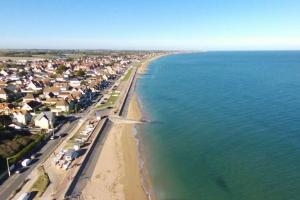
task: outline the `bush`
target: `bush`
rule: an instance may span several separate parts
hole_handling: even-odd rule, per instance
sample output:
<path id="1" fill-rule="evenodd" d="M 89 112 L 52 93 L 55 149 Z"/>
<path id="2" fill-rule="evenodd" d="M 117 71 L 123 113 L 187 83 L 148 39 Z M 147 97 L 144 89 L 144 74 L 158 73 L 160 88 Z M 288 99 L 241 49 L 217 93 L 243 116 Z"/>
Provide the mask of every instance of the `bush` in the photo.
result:
<path id="1" fill-rule="evenodd" d="M 42 166 L 41 165 L 38 169 L 40 174 L 38 178 L 33 185 L 31 189 L 32 192 L 36 191 L 37 193 L 38 191 L 37 196 L 37 197 L 41 197 L 43 193 L 44 193 L 50 182 L 50 180 L 48 174 L 47 174 Z"/>
<path id="2" fill-rule="evenodd" d="M 44 137 L 45 136 L 41 134 L 37 139 L 25 147 L 23 149 L 13 156 L 9 157 L 9 161 L 10 163 L 14 163 L 21 159 L 22 157 L 33 149 Z"/>

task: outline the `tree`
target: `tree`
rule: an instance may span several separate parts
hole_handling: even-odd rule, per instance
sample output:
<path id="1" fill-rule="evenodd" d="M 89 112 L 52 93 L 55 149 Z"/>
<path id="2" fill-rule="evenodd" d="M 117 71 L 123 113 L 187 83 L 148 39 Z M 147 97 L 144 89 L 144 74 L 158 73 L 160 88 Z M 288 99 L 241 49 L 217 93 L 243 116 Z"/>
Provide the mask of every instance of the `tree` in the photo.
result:
<path id="1" fill-rule="evenodd" d="M 87 86 L 88 84 L 88 82 L 84 80 L 82 80 L 80 84 L 80 85 L 84 85 Z"/>
<path id="2" fill-rule="evenodd" d="M 61 75 L 61 73 L 62 75 L 64 71 L 65 72 L 67 68 L 65 65 L 61 64 L 57 67 L 56 72 L 56 73 Z"/>
<path id="3" fill-rule="evenodd" d="M 74 75 L 77 77 L 84 77 L 85 75 L 85 70 L 84 72 L 81 68 L 80 70 L 74 72 Z"/>
<path id="4" fill-rule="evenodd" d="M 5 127 L 12 123 L 12 120 L 10 116 L 8 115 L 0 115 L 0 126 L 4 126 Z"/>
<path id="5" fill-rule="evenodd" d="M 57 78 L 57 75 L 56 74 L 50 74 L 49 78 L 50 77 L 51 78 L 55 78 L 53 79 Z"/>
<path id="6" fill-rule="evenodd" d="M 75 59 L 70 57 L 65 60 L 69 62 L 75 61 L 73 60 Z"/>
<path id="7" fill-rule="evenodd" d="M 24 77 L 27 75 L 27 72 L 23 70 L 24 71 L 19 71 L 17 74 L 19 75 L 17 76 Z"/>

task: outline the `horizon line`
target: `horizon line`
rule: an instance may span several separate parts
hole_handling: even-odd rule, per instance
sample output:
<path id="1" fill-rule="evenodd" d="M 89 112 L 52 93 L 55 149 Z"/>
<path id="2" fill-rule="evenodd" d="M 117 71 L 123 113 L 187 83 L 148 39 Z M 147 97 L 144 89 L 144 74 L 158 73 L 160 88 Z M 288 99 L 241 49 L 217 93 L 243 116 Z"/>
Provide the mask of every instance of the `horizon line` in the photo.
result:
<path id="1" fill-rule="evenodd" d="M 171 49 L 117 49 L 111 48 L 113 49 L 107 48 L 81 48 L 0 48 L 0 51 L 16 51 L 21 50 L 28 51 L 32 50 L 39 51 L 37 50 L 43 51 L 47 51 L 45 50 L 52 51 L 154 51 L 152 52 L 159 51 L 163 51 L 182 52 L 222 52 L 226 51 L 230 52 L 239 51 L 300 51 L 300 47 L 299 49 L 222 49 L 204 50 L 206 49 L 200 50 L 192 50 L 194 49 L 189 50 Z"/>

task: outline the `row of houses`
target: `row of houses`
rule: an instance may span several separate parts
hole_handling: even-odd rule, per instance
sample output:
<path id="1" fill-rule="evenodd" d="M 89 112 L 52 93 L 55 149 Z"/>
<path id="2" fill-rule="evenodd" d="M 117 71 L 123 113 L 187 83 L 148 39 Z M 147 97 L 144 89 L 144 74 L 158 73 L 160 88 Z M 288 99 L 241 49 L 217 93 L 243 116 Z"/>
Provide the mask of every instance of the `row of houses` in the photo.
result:
<path id="1" fill-rule="evenodd" d="M 111 82 L 125 72 L 128 67 L 134 62 L 138 62 L 147 55 L 143 54 L 136 55 L 132 54 L 130 55 L 110 55 L 94 57 L 87 57 L 75 59 L 62 59 L 24 61 L 21 63 L 13 63 L 10 61 L 4 61 L 0 62 L 0 115 L 8 115 L 12 117 L 14 123 L 24 126 L 32 126 L 44 129 L 49 129 L 54 126 L 55 116 L 66 115 L 75 111 L 79 108 L 84 108 Z"/>

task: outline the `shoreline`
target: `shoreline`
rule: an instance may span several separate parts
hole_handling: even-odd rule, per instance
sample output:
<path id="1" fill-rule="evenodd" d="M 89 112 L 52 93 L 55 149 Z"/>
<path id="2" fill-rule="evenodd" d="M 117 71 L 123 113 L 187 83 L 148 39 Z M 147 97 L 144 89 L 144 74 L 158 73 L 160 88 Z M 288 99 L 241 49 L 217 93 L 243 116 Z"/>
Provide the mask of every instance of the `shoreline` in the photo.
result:
<path id="1" fill-rule="evenodd" d="M 141 141 L 141 131 L 142 127 L 138 124 L 126 123 L 114 123 L 108 133 L 106 139 L 103 144 L 103 148 L 97 160 L 97 164 L 90 181 L 83 190 L 82 195 L 87 199 L 99 199 L 101 194 L 101 199 L 113 199 L 144 200 L 156 200 L 155 196 L 152 190 L 151 179 L 148 172 L 148 167 L 143 157 Z M 139 121 L 143 119 L 143 114 L 137 95 L 135 85 L 139 75 L 144 74 L 150 62 L 166 54 L 152 57 L 142 62 L 140 66 L 138 67 L 136 76 L 131 87 L 132 92 L 129 91 L 128 108 L 126 115 L 127 118 Z"/>
<path id="2" fill-rule="evenodd" d="M 149 171 L 149 166 L 146 159 L 145 151 L 143 148 L 143 136 L 142 138 L 143 129 L 142 124 L 135 124 L 133 128 L 135 133 L 134 135 L 136 142 L 136 150 L 137 148 L 139 166 L 141 183 L 144 191 L 147 196 L 148 200 L 156 200 L 157 198 L 153 189 L 153 187 L 151 177 Z M 142 120 L 144 120 L 148 118 L 148 117 L 142 105 L 141 99 L 140 99 L 136 90 L 136 81 L 138 81 L 140 77 L 147 73 L 148 67 L 151 62 L 161 58 L 162 57 L 167 56 L 172 54 L 168 53 L 152 57 L 143 62 L 137 71 L 137 75 L 133 88 L 134 91 L 132 95 L 139 113 L 141 121 Z"/>
<path id="3" fill-rule="evenodd" d="M 149 166 L 148 166 L 145 154 L 143 147 L 143 140 L 142 136 L 143 130 L 142 124 L 134 124 L 132 128 L 133 130 L 133 135 L 136 142 L 137 159 L 138 163 L 141 184 L 144 192 L 147 197 L 148 200 L 155 200 L 157 199 L 154 191 L 153 190 L 151 177 L 149 171 Z M 141 63 L 137 70 L 137 76 L 134 81 L 133 88 L 133 92 L 130 100 L 130 104 L 135 104 L 134 108 L 132 109 L 128 108 L 128 114 L 134 109 L 136 109 L 138 113 L 139 117 L 133 119 L 141 120 L 145 120 L 146 117 L 145 110 L 143 110 L 142 102 L 141 101 L 136 90 L 136 81 L 138 81 L 140 77 L 141 76 L 147 73 L 148 67 L 151 62 L 165 56 L 170 55 L 171 54 L 163 54 L 161 55 L 160 55 L 149 58 Z M 126 116 L 129 117 L 130 119 L 130 116 Z"/>
<path id="4" fill-rule="evenodd" d="M 134 138 L 136 142 L 136 146 L 137 150 L 139 167 L 141 183 L 148 200 L 155 200 L 157 199 L 153 190 L 151 177 L 149 173 L 149 167 L 146 160 L 145 151 L 143 147 L 143 138 L 142 133 L 143 135 L 143 129 L 141 124 L 135 124 L 133 128 Z M 136 104 L 137 104 L 142 117 L 141 119 L 144 119 L 144 113 L 141 107 L 140 101 L 139 101 L 137 93 L 135 91 Z"/>
<path id="5" fill-rule="evenodd" d="M 172 55 L 171 53 L 167 53 L 165 54 L 154 56 L 150 58 L 149 58 L 141 63 L 141 65 L 138 69 L 137 73 L 139 74 L 137 75 L 142 75 L 146 73 L 148 68 L 148 66 L 151 62 L 156 60 L 160 58 L 165 56 Z"/>

